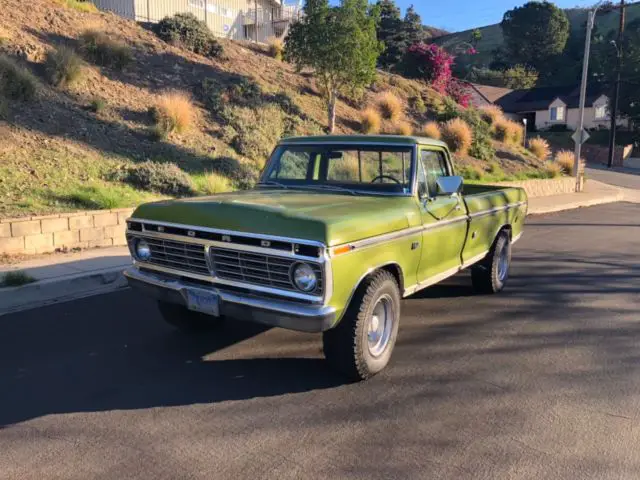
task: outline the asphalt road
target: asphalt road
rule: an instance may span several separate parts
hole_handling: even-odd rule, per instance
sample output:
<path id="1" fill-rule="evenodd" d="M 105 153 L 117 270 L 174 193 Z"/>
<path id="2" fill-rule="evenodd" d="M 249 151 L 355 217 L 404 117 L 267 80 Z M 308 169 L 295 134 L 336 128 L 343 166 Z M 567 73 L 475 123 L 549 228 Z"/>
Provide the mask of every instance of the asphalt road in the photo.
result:
<path id="1" fill-rule="evenodd" d="M 610 170 L 605 166 L 594 166 L 586 169 L 586 175 L 588 179 L 590 178 L 608 184 L 631 189 L 640 190 L 640 170 L 636 169 Z"/>
<path id="2" fill-rule="evenodd" d="M 153 479 L 204 478 L 208 479 L 397 478 L 496 479 L 639 479 L 640 475 L 640 205 L 617 204 L 530 218 L 523 239 L 516 245 L 512 275 L 507 290 L 499 296 L 474 296 L 465 274 L 404 301 L 398 346 L 388 371 L 363 384 L 346 384 L 322 363 L 320 337 L 240 323 L 227 326 L 215 335 L 195 339 L 182 336 L 163 324 L 153 303 L 126 291 L 0 317 L 0 478 Z"/>

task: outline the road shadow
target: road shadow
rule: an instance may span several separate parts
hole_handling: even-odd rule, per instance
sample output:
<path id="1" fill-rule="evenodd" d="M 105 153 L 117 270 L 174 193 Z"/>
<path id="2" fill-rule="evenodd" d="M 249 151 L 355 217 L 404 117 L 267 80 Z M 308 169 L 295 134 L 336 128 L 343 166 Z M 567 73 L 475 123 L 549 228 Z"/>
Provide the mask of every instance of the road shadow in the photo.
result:
<path id="1" fill-rule="evenodd" d="M 194 336 L 181 333 L 164 324 L 154 302 L 129 290 L 2 317 L 0 327 L 0 389 L 3 393 L 0 403 L 0 428 L 49 414 L 106 411 L 120 409 L 136 409 L 220 402 L 281 395 L 335 387 L 345 384 L 345 379 L 329 370 L 322 358 L 277 357 L 273 358 L 223 358 L 215 361 L 209 357 L 231 346 L 259 336 L 270 330 L 265 326 L 239 321 L 231 321 L 210 333 Z"/>

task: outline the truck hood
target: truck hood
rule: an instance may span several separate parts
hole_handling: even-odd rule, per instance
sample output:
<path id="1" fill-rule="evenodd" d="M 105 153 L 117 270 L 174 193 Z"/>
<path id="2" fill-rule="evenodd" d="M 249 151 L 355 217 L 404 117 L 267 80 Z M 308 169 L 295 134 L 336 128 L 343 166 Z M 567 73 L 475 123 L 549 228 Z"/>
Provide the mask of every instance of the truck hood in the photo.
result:
<path id="1" fill-rule="evenodd" d="M 318 241 L 332 246 L 402 229 L 419 222 L 414 199 L 410 197 L 355 196 L 331 193 L 288 190 L 254 190 L 207 197 L 162 201 L 141 205 L 133 214 L 133 218 L 250 233 L 271 235 Z"/>

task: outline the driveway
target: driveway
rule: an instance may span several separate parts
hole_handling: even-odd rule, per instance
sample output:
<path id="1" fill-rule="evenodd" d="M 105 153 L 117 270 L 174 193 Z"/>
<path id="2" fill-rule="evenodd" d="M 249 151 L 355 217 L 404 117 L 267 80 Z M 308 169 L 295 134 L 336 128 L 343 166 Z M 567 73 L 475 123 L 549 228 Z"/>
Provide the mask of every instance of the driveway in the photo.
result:
<path id="1" fill-rule="evenodd" d="M 390 368 L 366 383 L 348 384 L 324 366 L 320 337 L 232 322 L 214 335 L 188 338 L 163 325 L 153 301 L 125 291 L 0 317 L 0 478 L 5 479 L 197 479 L 437 478 L 448 479 L 640 479 L 640 205 L 620 203 L 530 218 L 523 239 L 515 247 L 512 275 L 507 290 L 499 296 L 474 296 L 466 273 L 404 301 L 399 340 Z"/>

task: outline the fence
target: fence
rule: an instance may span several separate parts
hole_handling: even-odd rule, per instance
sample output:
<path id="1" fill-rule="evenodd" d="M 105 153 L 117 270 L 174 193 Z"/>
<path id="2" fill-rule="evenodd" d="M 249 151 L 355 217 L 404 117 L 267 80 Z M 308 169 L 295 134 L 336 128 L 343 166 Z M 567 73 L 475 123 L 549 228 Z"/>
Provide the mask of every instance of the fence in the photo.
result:
<path id="1" fill-rule="evenodd" d="M 287 5 L 277 5 L 271 0 L 254 0 L 250 2 L 246 0 L 92 0 L 99 9 L 112 12 L 118 15 L 141 22 L 156 23 L 165 17 L 180 13 L 192 13 L 200 20 L 206 23 L 210 30 L 217 36 L 237 40 L 255 40 L 257 35 L 258 42 L 265 42 L 269 37 L 282 35 L 286 30 L 288 23 L 299 18 L 300 10 L 297 6 Z M 254 8 L 246 8 L 249 4 Z"/>

